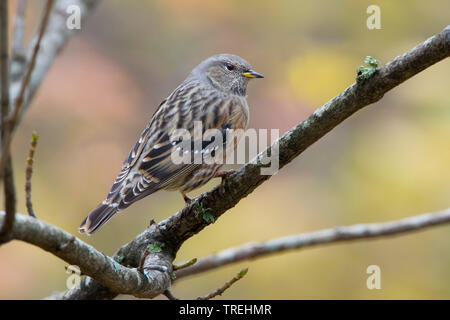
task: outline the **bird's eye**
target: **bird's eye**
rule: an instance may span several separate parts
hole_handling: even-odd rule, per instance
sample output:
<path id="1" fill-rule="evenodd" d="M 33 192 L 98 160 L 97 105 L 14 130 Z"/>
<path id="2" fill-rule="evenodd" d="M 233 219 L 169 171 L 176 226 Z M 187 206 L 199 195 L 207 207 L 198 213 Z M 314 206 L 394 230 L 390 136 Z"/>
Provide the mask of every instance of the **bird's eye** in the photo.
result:
<path id="1" fill-rule="evenodd" d="M 226 66 L 227 70 L 231 71 L 235 69 L 234 65 L 233 65 L 229 63 L 227 63 Z"/>

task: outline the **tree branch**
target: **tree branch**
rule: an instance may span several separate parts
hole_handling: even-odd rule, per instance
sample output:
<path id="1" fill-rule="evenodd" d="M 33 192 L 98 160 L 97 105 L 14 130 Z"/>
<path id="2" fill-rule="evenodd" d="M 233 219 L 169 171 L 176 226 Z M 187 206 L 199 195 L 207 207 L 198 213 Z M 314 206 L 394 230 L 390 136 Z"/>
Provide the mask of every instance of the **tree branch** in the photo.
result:
<path id="1" fill-rule="evenodd" d="M 6 126 L 6 122 L 3 123 L 4 127 L 4 134 L 2 148 L 2 153 L 0 159 L 0 177 L 2 177 L 3 172 L 8 160 L 10 146 L 14 131 L 17 125 L 19 115 L 23 106 L 24 97 L 32 74 L 40 47 L 41 41 L 46 29 L 52 8 L 55 0 L 47 0 L 39 30 L 37 40 L 34 46 L 32 55 L 21 84 L 19 93 L 15 101 L 11 115 L 7 118 L 8 124 L 8 130 L 5 130 Z"/>
<path id="2" fill-rule="evenodd" d="M 186 268 L 175 271 L 176 279 L 191 275 L 222 267 L 226 265 L 252 259 L 259 258 L 269 255 L 281 253 L 290 250 L 307 248 L 324 244 L 332 244 L 347 241 L 361 240 L 389 236 L 396 236 L 417 231 L 424 231 L 426 228 L 450 223 L 450 208 L 439 212 L 423 214 L 394 221 L 382 223 L 359 224 L 350 226 L 344 226 L 284 237 L 258 243 L 251 243 L 241 246 L 224 250 L 216 254 L 199 259 L 197 263 Z"/>
<path id="3" fill-rule="evenodd" d="M 240 280 L 247 274 L 248 270 L 248 268 L 246 268 L 242 270 L 230 280 L 225 283 L 224 285 L 203 297 L 200 297 L 196 299 L 198 300 L 210 300 L 214 298 L 219 295 L 221 295 L 235 283 Z"/>
<path id="4" fill-rule="evenodd" d="M 0 224 L 0 238 L 6 235 L 10 232 L 14 220 L 14 216 L 16 209 L 16 198 L 11 157 L 9 153 L 9 147 L 8 136 L 10 131 L 10 127 L 7 119 L 9 112 L 10 101 L 9 90 L 9 59 L 8 26 L 8 1 L 2 1 L 0 4 L 0 22 L 1 26 L 0 31 L 0 63 L 1 99 L 1 117 L 0 122 L 2 126 L 1 131 L 1 148 L 4 153 L 2 153 L 0 163 L 4 163 L 0 167 L 0 181 L 3 180 L 4 184 L 4 198 L 6 214 L 6 218 L 3 224 Z"/>
<path id="5" fill-rule="evenodd" d="M 20 214 L 16 214 L 12 230 L 9 235 L 10 239 L 20 240 L 37 246 L 44 250 L 49 252 L 62 259 L 70 264 L 79 266 L 83 274 L 90 276 L 107 287 L 113 292 L 119 293 L 130 294 L 139 297 L 152 298 L 165 290 L 170 284 L 171 279 L 169 274 L 172 269 L 171 261 L 167 261 L 164 256 L 157 253 L 149 254 L 144 267 L 152 268 L 155 264 L 162 268 L 154 271 L 142 273 L 135 268 L 127 268 L 123 266 L 115 260 L 96 250 L 96 249 L 70 234 L 58 228 L 47 223 L 34 218 Z M 0 212 L 0 220 L 2 223 L 5 217 L 5 212 Z M 82 286 L 77 290 L 83 290 Z M 162 272 L 161 269 L 166 270 L 166 272 Z"/>
<path id="6" fill-rule="evenodd" d="M 25 177 L 26 179 L 25 183 L 26 203 L 27 210 L 29 215 L 33 217 L 36 217 L 33 207 L 32 201 L 31 190 L 31 181 L 33 170 L 34 156 L 38 140 L 38 136 L 36 132 L 32 132 L 32 138 L 30 144 L 29 152 L 28 157 L 26 163 Z"/>
<path id="7" fill-rule="evenodd" d="M 11 62 L 11 72 L 5 72 L 6 77 L 0 79 L 2 90 L 2 109 L 8 111 L 3 113 L 0 123 L 2 135 L 2 153 L 0 157 L 0 181 L 2 177 L 5 185 L 5 196 L 6 210 L 10 213 L 4 225 L 0 227 L 0 234 L 4 235 L 9 231 L 14 220 L 13 216 L 15 211 L 15 196 L 11 158 L 9 154 L 9 147 L 14 129 L 18 124 L 22 115 L 28 108 L 31 100 L 44 78 L 47 72 L 58 54 L 70 38 L 78 30 L 71 30 L 66 27 L 66 8 L 71 5 L 76 5 L 80 7 L 82 23 L 101 0 L 59 0 L 53 10 L 48 23 L 46 34 L 38 33 L 32 42 L 36 45 L 31 45 L 27 53 L 28 59 L 23 59 L 17 50 L 23 35 L 23 16 L 26 4 L 24 0 L 20 0 L 15 25 L 13 47 L 13 53 L 17 54 Z M 1 20 L 2 25 L 1 32 L 5 34 L 6 46 L 2 41 L 2 47 L 1 60 L 6 64 L 1 67 L 4 71 L 8 63 L 7 39 L 7 10 L 4 10 L 6 14 Z M 10 101 L 19 106 L 13 116 L 13 126 L 6 120 L 9 110 Z M 25 70 L 30 70 L 29 81 L 22 78 Z M 37 43 L 43 49 L 36 52 Z M 1 1 L 3 6 L 7 6 L 8 1 Z M 25 68 L 34 64 L 34 68 Z M 11 77 L 11 83 L 9 79 L 9 73 Z M 9 96 L 5 95 L 8 90 Z M 7 103 L 8 107 L 4 107 Z"/>

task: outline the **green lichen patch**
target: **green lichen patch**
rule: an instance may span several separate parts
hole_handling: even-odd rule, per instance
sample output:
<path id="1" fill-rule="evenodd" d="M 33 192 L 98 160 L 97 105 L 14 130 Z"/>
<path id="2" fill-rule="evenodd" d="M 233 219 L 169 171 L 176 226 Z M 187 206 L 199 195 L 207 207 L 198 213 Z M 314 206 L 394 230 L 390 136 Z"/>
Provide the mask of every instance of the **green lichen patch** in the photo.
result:
<path id="1" fill-rule="evenodd" d="M 164 246 L 164 243 L 161 243 L 156 241 L 156 242 L 151 243 L 146 246 L 148 247 L 146 247 L 150 254 L 151 253 L 157 253 L 161 252 Z"/>
<path id="2" fill-rule="evenodd" d="M 379 64 L 378 60 L 370 56 L 367 56 L 364 61 L 365 63 L 368 67 L 363 66 L 359 66 L 357 69 L 357 80 L 365 80 L 369 78 L 375 73 L 377 69 Z"/>
<path id="3" fill-rule="evenodd" d="M 215 221 L 215 219 L 213 215 L 208 212 L 209 211 L 213 211 L 209 208 L 204 208 L 202 205 L 202 204 L 197 201 L 193 203 L 193 205 L 195 209 L 195 215 L 196 219 L 200 214 L 202 216 L 203 220 L 204 220 L 209 223 L 214 223 Z"/>

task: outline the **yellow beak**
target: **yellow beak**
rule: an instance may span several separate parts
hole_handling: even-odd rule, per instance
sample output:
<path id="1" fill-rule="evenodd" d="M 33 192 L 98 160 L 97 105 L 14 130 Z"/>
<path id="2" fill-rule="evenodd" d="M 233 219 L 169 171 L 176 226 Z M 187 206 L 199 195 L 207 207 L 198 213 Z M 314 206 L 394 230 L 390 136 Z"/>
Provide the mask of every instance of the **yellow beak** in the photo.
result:
<path id="1" fill-rule="evenodd" d="M 245 77 L 248 78 L 263 78 L 265 77 L 261 74 L 253 70 L 248 70 L 250 71 L 247 71 L 241 74 Z"/>

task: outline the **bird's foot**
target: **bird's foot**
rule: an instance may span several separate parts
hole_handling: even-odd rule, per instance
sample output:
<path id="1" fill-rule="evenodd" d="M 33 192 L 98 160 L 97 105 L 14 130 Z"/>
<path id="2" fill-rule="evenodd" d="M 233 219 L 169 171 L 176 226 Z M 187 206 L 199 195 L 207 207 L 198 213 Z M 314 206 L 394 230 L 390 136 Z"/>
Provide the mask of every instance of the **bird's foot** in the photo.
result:
<path id="1" fill-rule="evenodd" d="M 223 200 L 225 197 L 225 178 L 230 175 L 234 174 L 237 171 L 232 169 L 232 170 L 221 171 L 216 173 L 214 177 L 216 178 L 220 177 L 221 178 L 221 182 L 219 186 L 219 195 Z"/>
<path id="2" fill-rule="evenodd" d="M 185 205 L 183 209 L 187 207 L 200 198 L 201 196 L 196 197 L 192 198 L 187 195 L 184 191 L 180 191 L 181 194 L 185 202 Z"/>
<path id="3" fill-rule="evenodd" d="M 186 205 L 190 205 L 192 203 L 193 199 L 187 195 L 184 191 L 180 191 L 181 194 L 184 200 Z"/>
<path id="4" fill-rule="evenodd" d="M 182 210 L 182 211 L 189 207 L 192 203 L 194 210 L 195 215 L 197 218 L 200 214 L 206 222 L 211 223 L 215 221 L 214 215 L 213 217 L 209 212 L 211 209 L 203 207 L 199 200 L 202 196 L 203 194 L 197 197 L 193 198 L 188 197 L 183 191 L 180 191 L 185 201 L 185 205 Z"/>

